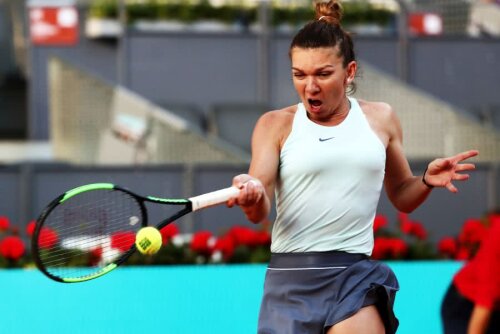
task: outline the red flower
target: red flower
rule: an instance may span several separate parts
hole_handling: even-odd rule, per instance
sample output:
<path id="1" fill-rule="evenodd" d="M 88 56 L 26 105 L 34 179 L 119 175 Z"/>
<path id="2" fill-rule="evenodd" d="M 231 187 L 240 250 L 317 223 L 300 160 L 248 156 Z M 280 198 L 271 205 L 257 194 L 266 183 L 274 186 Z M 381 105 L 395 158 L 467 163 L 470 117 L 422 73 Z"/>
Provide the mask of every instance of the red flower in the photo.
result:
<path id="1" fill-rule="evenodd" d="M 427 231 L 423 225 L 421 223 L 417 222 L 413 222 L 411 228 L 411 234 L 421 240 L 425 240 L 427 237 Z"/>
<path id="2" fill-rule="evenodd" d="M 215 251 L 220 251 L 223 255 L 224 259 L 229 259 L 233 255 L 235 247 L 233 239 L 229 236 L 225 236 L 217 239 L 213 249 Z"/>
<path id="3" fill-rule="evenodd" d="M 397 218 L 398 216 L 398 221 L 402 223 L 410 220 L 408 215 L 407 213 L 399 212 L 398 213 Z"/>
<path id="4" fill-rule="evenodd" d="M 450 237 L 443 237 L 438 243 L 438 250 L 441 254 L 451 258 L 455 257 L 456 254 L 458 249 L 457 241 L 454 238 Z"/>
<path id="5" fill-rule="evenodd" d="M 191 243 L 191 249 L 195 252 L 208 255 L 212 252 L 212 248 L 209 244 L 209 240 L 213 237 L 211 232 L 207 231 L 200 231 L 196 233 L 193 236 Z"/>
<path id="6" fill-rule="evenodd" d="M 419 222 L 415 221 L 413 221 L 409 218 L 407 214 L 403 213 L 399 213 L 398 216 L 400 224 L 400 228 L 403 233 L 407 235 L 412 235 L 416 237 L 421 240 L 425 240 L 426 239 L 428 235 L 427 231 L 423 225 Z"/>
<path id="7" fill-rule="evenodd" d="M 123 252 L 124 252 L 130 249 L 135 242 L 135 233 L 127 231 L 120 231 L 122 232 L 117 232 L 112 235 L 111 238 L 111 248 L 117 249 Z"/>
<path id="8" fill-rule="evenodd" d="M 401 230 L 403 233 L 408 235 L 412 233 L 413 228 L 413 224 L 410 220 L 406 219 L 408 220 L 404 220 L 400 221 L 400 226 Z"/>
<path id="9" fill-rule="evenodd" d="M 25 246 L 23 241 L 19 237 L 15 236 L 9 236 L 5 238 L 0 242 L 0 254 L 7 259 L 15 261 L 20 259 L 23 255 L 25 251 Z"/>
<path id="10" fill-rule="evenodd" d="M 375 259 L 379 260 L 387 257 L 387 252 L 388 248 L 389 238 L 383 237 L 376 237 L 374 243 L 374 247 L 372 253 L 372 258 Z"/>
<path id="11" fill-rule="evenodd" d="M 100 259 L 102 256 L 103 252 L 102 247 L 98 247 L 94 249 L 90 251 L 90 253 L 92 257 Z"/>
<path id="12" fill-rule="evenodd" d="M 396 238 L 391 238 L 389 248 L 390 248 L 389 252 L 393 258 L 401 258 L 405 256 L 408 250 L 408 247 L 406 243 L 402 239 Z"/>
<path id="13" fill-rule="evenodd" d="M 467 219 L 462 228 L 461 232 L 459 236 L 459 241 L 462 243 L 480 243 L 485 235 L 487 231 L 481 220 L 477 219 Z"/>
<path id="14" fill-rule="evenodd" d="M 38 243 L 40 248 L 43 249 L 48 249 L 54 247 L 58 242 L 58 234 L 54 231 L 51 229 L 45 227 L 43 228 L 42 228 L 39 234 Z"/>
<path id="15" fill-rule="evenodd" d="M 164 227 L 160 230 L 160 232 L 162 236 L 163 244 L 167 244 L 172 238 L 179 234 L 179 230 L 177 226 L 173 223 L 170 224 Z"/>
<path id="16" fill-rule="evenodd" d="M 406 243 L 401 239 L 397 238 L 378 237 L 375 238 L 375 242 L 372 254 L 372 258 L 377 259 L 387 259 L 391 258 L 395 259 L 404 257 L 408 251 L 408 247 Z"/>
<path id="17" fill-rule="evenodd" d="M 376 215 L 376 216 L 374 220 L 373 228 L 375 233 L 380 229 L 385 227 L 388 223 L 388 221 L 386 217 L 382 215 Z"/>
<path id="18" fill-rule="evenodd" d="M 29 222 L 26 227 L 26 232 L 28 236 L 32 236 L 32 235 L 34 232 L 34 230 L 36 226 L 36 222 L 37 221 L 33 220 Z"/>
<path id="19" fill-rule="evenodd" d="M 92 250 L 91 250 L 89 258 L 89 265 L 91 266 L 95 266 L 101 261 L 102 257 L 103 251 L 101 247 L 99 247 Z"/>
<path id="20" fill-rule="evenodd" d="M 250 228 L 242 226 L 234 226 L 228 231 L 227 235 L 232 238 L 236 246 L 240 245 L 252 247 L 252 246 L 256 246 L 259 244 L 259 240 L 256 231 Z"/>
<path id="21" fill-rule="evenodd" d="M 10 221 L 8 217 L 4 216 L 0 216 L 0 231 L 4 231 L 8 229 L 10 225 Z"/>

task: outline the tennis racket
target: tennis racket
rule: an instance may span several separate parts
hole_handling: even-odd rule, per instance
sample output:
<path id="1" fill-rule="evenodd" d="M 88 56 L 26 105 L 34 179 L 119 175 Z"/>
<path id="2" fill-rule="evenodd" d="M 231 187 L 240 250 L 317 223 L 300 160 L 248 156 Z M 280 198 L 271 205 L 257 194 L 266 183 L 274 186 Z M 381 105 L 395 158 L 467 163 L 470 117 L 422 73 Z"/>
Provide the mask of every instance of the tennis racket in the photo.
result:
<path id="1" fill-rule="evenodd" d="M 55 198 L 42 212 L 36 223 L 32 238 L 32 253 L 37 266 L 46 276 L 58 282 L 69 283 L 83 282 L 100 277 L 110 272 L 124 262 L 136 251 L 135 236 L 141 228 L 148 226 L 148 215 L 145 203 L 150 202 L 174 207 L 175 213 L 160 221 L 155 227 L 161 229 L 170 223 L 191 212 L 223 203 L 238 194 L 239 190 L 234 186 L 186 199 L 168 199 L 149 196 L 141 196 L 111 183 L 95 183 L 78 187 L 68 191 Z"/>

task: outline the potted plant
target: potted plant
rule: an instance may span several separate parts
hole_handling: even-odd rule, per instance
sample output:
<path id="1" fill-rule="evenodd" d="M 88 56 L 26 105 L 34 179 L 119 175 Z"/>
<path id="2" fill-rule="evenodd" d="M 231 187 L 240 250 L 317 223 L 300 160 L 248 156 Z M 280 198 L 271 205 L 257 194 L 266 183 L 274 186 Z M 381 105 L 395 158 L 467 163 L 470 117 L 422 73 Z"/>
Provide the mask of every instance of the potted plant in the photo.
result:
<path id="1" fill-rule="evenodd" d="M 190 5 L 185 3 L 166 3 L 148 2 L 150 3 L 138 4 L 133 4 L 128 7 L 128 18 L 130 23 L 136 28 L 140 30 L 159 31 L 182 31 L 187 29 L 190 21 L 185 18 L 190 16 Z"/>
<path id="2" fill-rule="evenodd" d="M 198 32 L 246 30 L 251 26 L 258 31 L 257 12 L 256 6 L 228 5 L 214 6 L 207 0 L 200 0 L 196 2 L 150 0 L 141 2 L 126 3 L 127 23 L 140 30 L 193 30 Z M 344 4 L 345 10 L 344 25 L 355 32 L 383 32 L 396 14 L 389 9 L 375 7 L 367 2 L 349 2 Z M 122 28 L 118 21 L 117 0 L 95 0 L 90 5 L 87 20 L 86 29 L 88 37 L 104 37 L 119 36 Z M 281 6 L 275 5 L 271 8 L 272 16 L 272 24 L 277 31 L 293 31 L 314 17 L 313 7 L 309 6 Z"/>
<path id="3" fill-rule="evenodd" d="M 122 27 L 118 19 L 118 8 L 115 1 L 111 0 L 100 0 L 96 1 L 93 1 L 89 8 L 85 24 L 85 33 L 88 38 L 106 38 L 119 36 L 122 32 Z"/>

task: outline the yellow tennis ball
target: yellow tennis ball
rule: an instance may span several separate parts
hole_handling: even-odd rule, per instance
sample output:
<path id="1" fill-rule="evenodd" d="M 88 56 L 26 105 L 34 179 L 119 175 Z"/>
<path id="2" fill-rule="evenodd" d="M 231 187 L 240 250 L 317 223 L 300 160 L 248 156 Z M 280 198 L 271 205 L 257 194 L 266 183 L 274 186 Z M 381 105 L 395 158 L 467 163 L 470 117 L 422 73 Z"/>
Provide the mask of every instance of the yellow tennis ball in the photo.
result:
<path id="1" fill-rule="evenodd" d="M 136 236 L 135 244 L 137 249 L 143 254 L 151 255 L 158 252 L 162 245 L 162 236 L 160 232 L 156 228 L 152 227 L 144 227 L 139 230 Z"/>

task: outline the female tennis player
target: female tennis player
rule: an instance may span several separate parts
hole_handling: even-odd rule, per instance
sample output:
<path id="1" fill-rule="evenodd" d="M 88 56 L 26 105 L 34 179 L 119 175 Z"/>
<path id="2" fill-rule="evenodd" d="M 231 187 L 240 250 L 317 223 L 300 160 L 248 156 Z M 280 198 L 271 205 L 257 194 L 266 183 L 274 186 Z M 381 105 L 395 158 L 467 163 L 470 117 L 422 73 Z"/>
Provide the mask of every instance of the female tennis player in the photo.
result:
<path id="1" fill-rule="evenodd" d="M 470 176 L 458 173 L 474 169 L 474 164 L 461 162 L 476 155 L 478 151 L 470 151 L 432 161 L 423 176 L 414 176 L 403 153 L 401 125 L 394 111 L 386 103 L 358 100 L 347 96 L 356 75 L 357 65 L 351 37 L 341 26 L 342 9 L 338 1 L 316 3 L 316 19 L 306 24 L 294 37 L 289 50 L 293 82 L 302 103 L 266 113 L 257 122 L 252 139 L 252 157 L 248 174 L 238 175 L 233 180 L 233 184 L 241 189 L 238 197 L 230 200 L 228 206 L 239 205 L 250 221 L 257 223 L 267 218 L 275 194 L 277 214 L 272 233 L 272 256 L 267 271 L 258 327 L 258 333 L 334 333 L 365 334 L 394 333 L 399 325 L 393 311 L 395 294 L 399 287 L 394 273 L 383 263 L 370 260 L 374 240 L 372 226 L 382 185 L 396 208 L 403 212 L 411 212 L 427 198 L 433 187 L 445 187 L 452 192 L 458 191 L 452 181 L 465 180 Z"/>

